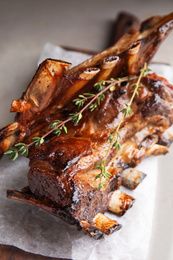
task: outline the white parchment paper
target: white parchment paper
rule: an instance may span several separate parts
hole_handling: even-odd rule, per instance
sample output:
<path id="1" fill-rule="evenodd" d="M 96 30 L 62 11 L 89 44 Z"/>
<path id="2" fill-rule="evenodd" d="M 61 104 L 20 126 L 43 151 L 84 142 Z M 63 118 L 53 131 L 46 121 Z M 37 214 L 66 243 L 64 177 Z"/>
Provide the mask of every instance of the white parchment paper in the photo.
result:
<path id="1" fill-rule="evenodd" d="M 20 158 L 14 162 L 9 161 L 5 156 L 0 163 L 0 243 L 14 245 L 24 250 L 49 256 L 69 258 L 76 260 L 146 260 L 151 233 L 156 186 L 157 184 L 157 173 L 158 157 L 152 157 L 146 159 L 137 167 L 148 175 L 135 191 L 128 190 L 122 187 L 122 190 L 133 196 L 136 200 L 132 208 L 122 217 L 118 217 L 110 213 L 106 213 L 110 218 L 115 219 L 124 226 L 121 230 L 101 240 L 96 241 L 83 233 L 82 231 L 77 231 L 75 227 L 68 224 L 50 215 L 37 207 L 17 201 L 6 199 L 6 189 L 15 189 L 19 190 L 27 185 L 28 159 L 24 158 Z M 47 43 L 44 48 L 40 58 L 39 63 L 46 58 L 51 58 L 60 59 L 71 62 L 75 65 L 89 57 L 85 54 L 81 54 L 70 51 L 66 51 L 57 46 Z M 172 68 L 167 65 L 153 65 L 156 72 L 172 81 Z"/>

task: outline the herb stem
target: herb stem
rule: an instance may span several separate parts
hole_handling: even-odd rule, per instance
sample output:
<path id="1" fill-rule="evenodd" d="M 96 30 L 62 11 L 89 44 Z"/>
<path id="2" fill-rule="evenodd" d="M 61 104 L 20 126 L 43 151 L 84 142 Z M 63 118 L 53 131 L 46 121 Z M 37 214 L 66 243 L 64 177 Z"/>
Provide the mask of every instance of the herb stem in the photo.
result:
<path id="1" fill-rule="evenodd" d="M 99 165 L 103 167 L 100 167 L 100 177 L 98 173 L 97 178 L 99 178 L 100 179 L 99 188 L 100 190 L 100 187 L 105 187 L 101 184 L 101 177 L 105 175 L 103 174 L 106 170 L 107 160 L 111 150 L 116 140 L 116 144 L 118 144 L 118 140 L 120 137 L 119 130 L 124 119 L 129 112 L 127 114 L 128 109 L 131 108 L 131 105 L 133 101 L 138 89 L 140 85 L 140 82 L 145 73 L 145 72 L 147 68 L 147 64 L 145 63 L 143 68 L 142 69 L 137 81 L 135 85 L 135 87 L 132 95 L 130 100 L 128 104 L 126 104 L 126 108 L 122 110 L 123 112 L 122 116 L 118 125 L 112 135 L 111 138 L 110 144 L 107 151 L 105 156 L 103 160 L 102 159 L 102 164 Z M 137 77 L 133 78 L 134 79 Z M 131 77 L 130 79 L 132 79 Z"/>
<path id="2" fill-rule="evenodd" d="M 140 83 L 141 80 L 144 75 L 147 68 L 147 63 L 144 63 L 144 65 L 143 69 L 142 69 L 138 79 L 136 83 L 135 90 L 134 88 L 133 94 L 129 103 L 129 105 L 130 107 L 132 103 L 137 91 L 139 87 Z"/>

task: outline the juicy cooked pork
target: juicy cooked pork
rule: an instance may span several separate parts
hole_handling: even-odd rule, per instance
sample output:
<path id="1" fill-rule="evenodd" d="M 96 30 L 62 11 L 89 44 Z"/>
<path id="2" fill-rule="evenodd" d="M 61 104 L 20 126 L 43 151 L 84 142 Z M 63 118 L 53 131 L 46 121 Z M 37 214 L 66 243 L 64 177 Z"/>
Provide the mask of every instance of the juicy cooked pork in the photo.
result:
<path id="1" fill-rule="evenodd" d="M 133 204 L 134 199 L 118 190 L 121 184 L 134 188 L 140 178 L 144 178 L 146 176 L 132 170 L 143 158 L 152 155 L 164 154 L 168 152 L 168 144 L 172 141 L 164 138 L 164 133 L 173 124 L 173 87 L 164 79 L 159 77 L 154 72 L 142 78 L 141 82 L 143 86 L 139 91 L 139 95 L 135 97 L 132 106 L 132 112 L 123 122 L 119 131 L 121 136 L 121 150 L 111 149 L 107 162 L 107 169 L 111 174 L 105 189 L 98 190 L 98 182 L 95 178 L 100 170 L 94 168 L 105 156 L 109 146 L 108 137 L 116 128 L 122 115 L 121 111 L 130 100 L 133 81 L 116 86 L 115 91 L 106 94 L 105 99 L 101 103 L 91 114 L 89 110 L 84 110 L 82 118 L 77 125 L 72 122 L 67 123 L 68 133 L 63 133 L 59 136 L 50 135 L 41 146 L 32 146 L 29 151 L 30 167 L 28 174 L 29 187 L 25 188 L 21 192 L 8 190 L 8 197 L 17 199 L 34 204 L 63 219 L 83 229 L 92 236 L 100 238 L 104 233 L 108 234 L 122 226 L 102 214 L 109 210 L 121 215 Z M 64 121 L 69 114 L 76 112 L 76 107 L 73 101 L 80 94 L 87 92 L 94 93 L 94 83 L 107 79 L 131 75 L 138 75 L 145 61 L 149 63 L 161 42 L 172 28 L 173 24 L 173 14 L 163 17 L 155 17 L 143 22 L 139 31 L 132 31 L 122 36 L 116 44 L 79 65 L 69 70 L 70 63 L 58 60 L 46 60 L 41 64 L 26 91 L 20 99 L 12 103 L 11 111 L 17 112 L 15 122 L 0 131 L 0 151 L 3 152 L 16 143 L 21 142 L 30 143 L 33 137 L 42 136 L 49 131 L 49 126 L 53 120 L 58 119 Z"/>

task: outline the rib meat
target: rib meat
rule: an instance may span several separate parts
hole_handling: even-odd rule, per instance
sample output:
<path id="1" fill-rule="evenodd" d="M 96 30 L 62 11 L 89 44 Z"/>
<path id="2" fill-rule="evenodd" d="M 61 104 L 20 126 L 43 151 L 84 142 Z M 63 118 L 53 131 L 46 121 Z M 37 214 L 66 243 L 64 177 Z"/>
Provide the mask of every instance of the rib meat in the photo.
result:
<path id="1" fill-rule="evenodd" d="M 120 129 L 122 150 L 111 149 L 107 162 L 107 168 L 111 174 L 109 181 L 104 189 L 98 190 L 98 182 L 95 178 L 99 170 L 95 168 L 96 164 L 104 158 L 109 146 L 108 137 L 118 124 L 121 117 L 121 111 L 130 100 L 133 81 L 117 86 L 115 91 L 107 94 L 105 98 L 101 103 L 91 114 L 89 110 L 84 110 L 83 117 L 77 125 L 72 122 L 67 123 L 68 133 L 62 133 L 59 137 L 52 135 L 40 146 L 30 148 L 29 156 L 30 162 L 30 169 L 28 173 L 28 180 L 29 186 L 20 192 L 8 190 L 8 197 L 17 199 L 34 204 L 63 219 L 84 229 L 86 233 L 98 238 L 120 228 L 118 223 L 107 218 L 103 214 L 109 209 L 120 215 L 133 204 L 134 199 L 128 195 L 116 193 L 121 184 L 125 182 L 125 170 L 136 166 L 147 156 L 167 153 L 169 141 L 164 139 L 164 133 L 173 124 L 173 87 L 164 79 L 153 73 L 144 77 L 141 82 L 144 86 L 139 92 L 132 105 L 132 114 L 126 117 Z M 80 94 L 86 92 L 94 93 L 94 83 L 103 80 L 114 77 L 121 77 L 127 75 L 138 75 L 144 62 L 150 62 L 160 43 L 172 28 L 173 24 L 173 14 L 162 17 L 154 17 L 142 23 L 140 30 L 130 32 L 122 36 L 116 44 L 79 65 L 69 70 L 70 63 L 58 60 L 47 60 L 42 63 L 27 90 L 19 100 L 13 101 L 11 111 L 17 112 L 15 122 L 1 130 L 1 141 L 0 152 L 4 151 L 17 142 L 23 141 L 28 144 L 34 136 L 41 136 L 48 131 L 50 123 L 56 119 L 65 120 L 69 114 L 76 111 L 73 100 Z M 114 207 L 113 202 L 115 196 L 126 202 L 119 207 Z"/>

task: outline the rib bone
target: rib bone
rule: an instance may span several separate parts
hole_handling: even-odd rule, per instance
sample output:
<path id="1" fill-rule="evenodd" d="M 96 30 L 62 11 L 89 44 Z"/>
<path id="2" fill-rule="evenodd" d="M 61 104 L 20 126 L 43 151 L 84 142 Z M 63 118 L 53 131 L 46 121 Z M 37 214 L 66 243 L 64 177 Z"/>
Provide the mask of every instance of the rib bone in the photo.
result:
<path id="1" fill-rule="evenodd" d="M 95 67 L 91 68 L 86 68 L 79 76 L 76 80 L 75 82 L 74 80 L 72 86 L 68 89 L 68 93 L 67 94 L 62 96 L 62 98 L 57 107 L 59 109 L 60 109 L 67 103 L 71 100 L 73 96 L 77 93 L 89 82 L 100 72 L 100 69 Z"/>
<path id="2" fill-rule="evenodd" d="M 124 193 L 120 190 L 117 190 L 111 193 L 113 194 L 110 195 L 109 204 L 109 210 L 119 215 L 123 215 L 133 204 L 135 200 L 133 197 L 128 195 Z"/>
<path id="3" fill-rule="evenodd" d="M 99 82 L 106 79 L 112 77 L 110 76 L 113 70 L 118 66 L 119 60 L 119 56 L 109 56 L 108 58 L 104 59 L 104 60 L 101 66 L 101 71 L 97 79 L 97 82 Z"/>
<path id="4" fill-rule="evenodd" d="M 81 226 L 84 232 L 90 236 L 97 240 L 102 238 L 104 235 L 104 234 L 101 230 L 94 226 L 89 223 L 88 221 L 82 220 L 80 223 Z"/>
<path id="5" fill-rule="evenodd" d="M 135 189 L 141 182 L 146 176 L 146 174 L 136 169 L 133 168 L 129 168 L 125 170 L 122 173 L 122 185 L 123 185 L 129 188 L 130 189 Z"/>
<path id="6" fill-rule="evenodd" d="M 103 232 L 108 235 L 114 232 L 115 231 L 119 230 L 122 226 L 123 225 L 118 224 L 118 222 L 114 220 L 112 220 L 103 214 L 101 213 L 99 213 L 94 217 L 93 222 L 93 226 L 94 226 Z"/>
<path id="7" fill-rule="evenodd" d="M 134 70 L 133 68 L 135 67 L 135 63 L 139 56 L 140 46 L 141 48 L 141 43 L 142 42 L 138 41 L 137 42 L 131 45 L 128 50 L 128 62 L 129 74 L 134 74 Z"/>
<path id="8" fill-rule="evenodd" d="M 13 101 L 11 109 L 11 112 L 22 112 L 26 110 L 31 109 L 32 113 L 37 113 L 42 111 L 45 107 L 49 105 L 52 99 L 52 96 L 58 82 L 64 73 L 68 70 L 71 65 L 71 63 L 66 62 L 59 60 L 51 60 L 47 59 L 40 65 L 32 81 L 28 87 L 23 99 L 19 99 L 18 101 Z"/>

